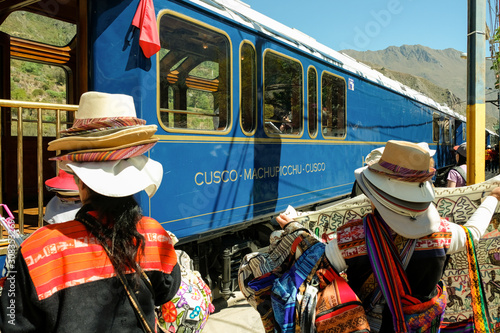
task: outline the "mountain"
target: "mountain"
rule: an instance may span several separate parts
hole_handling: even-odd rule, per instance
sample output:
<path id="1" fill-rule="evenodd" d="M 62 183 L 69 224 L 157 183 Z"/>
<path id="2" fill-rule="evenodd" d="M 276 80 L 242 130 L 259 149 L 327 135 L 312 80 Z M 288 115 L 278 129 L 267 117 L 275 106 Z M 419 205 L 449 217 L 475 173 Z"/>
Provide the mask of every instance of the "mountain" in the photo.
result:
<path id="1" fill-rule="evenodd" d="M 461 58 L 462 52 L 450 48 L 442 50 L 438 50 L 419 45 L 403 45 L 399 47 L 391 46 L 383 50 L 375 51 L 366 51 L 344 50 L 340 51 L 369 66 L 385 75 L 406 85 L 426 95 L 440 103 L 445 103 L 459 114 L 466 115 L 466 102 L 467 66 L 466 59 Z M 493 131 L 493 125 L 498 123 L 499 108 L 490 103 L 486 103 L 486 127 Z M 494 88 L 495 74 L 491 69 L 491 61 L 487 60 L 486 69 L 485 88 Z M 497 90 L 486 90 L 486 100 L 497 100 Z"/>

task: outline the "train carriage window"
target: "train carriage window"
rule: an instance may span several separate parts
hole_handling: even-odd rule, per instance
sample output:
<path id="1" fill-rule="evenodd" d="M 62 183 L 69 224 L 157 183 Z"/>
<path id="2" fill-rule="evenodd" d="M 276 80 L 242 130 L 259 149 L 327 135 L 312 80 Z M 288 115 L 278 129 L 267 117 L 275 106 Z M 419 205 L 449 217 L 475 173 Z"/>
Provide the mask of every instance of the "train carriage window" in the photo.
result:
<path id="1" fill-rule="evenodd" d="M 302 66 L 298 61 L 270 51 L 265 53 L 264 60 L 264 126 L 266 133 L 271 135 L 280 134 L 300 135 L 302 133 L 303 115 L 303 79 Z"/>
<path id="2" fill-rule="evenodd" d="M 315 68 L 311 67 L 308 71 L 308 126 L 309 134 L 312 138 L 316 137 L 317 133 L 318 109 L 318 102 L 317 97 L 318 99 L 317 74 Z"/>
<path id="3" fill-rule="evenodd" d="M 77 26 L 74 24 L 48 17 L 24 11 L 14 11 L 2 23 L 0 27 L 0 31 L 7 33 L 11 36 L 55 46 L 64 46 L 69 44 L 72 39 L 76 36 Z"/>
<path id="4" fill-rule="evenodd" d="M 225 134 L 230 130 L 231 122 L 231 95 L 230 91 L 231 83 L 231 70 L 230 42 L 227 36 L 223 33 L 192 21 L 168 13 L 160 17 L 160 31 L 161 49 L 159 54 L 160 86 L 159 90 L 160 108 L 160 123 L 168 130 L 190 132 L 202 131 L 217 134 Z"/>
<path id="5" fill-rule="evenodd" d="M 244 42 L 241 47 L 240 52 L 240 115 L 241 127 L 244 133 L 248 135 L 252 135 L 256 128 L 257 118 L 257 76 L 256 53 L 253 45 L 247 42 Z"/>
<path id="6" fill-rule="evenodd" d="M 439 142 L 440 130 L 440 117 L 438 114 L 434 114 L 433 117 L 433 142 Z"/>
<path id="7" fill-rule="evenodd" d="M 321 87 L 322 99 L 321 129 L 324 137 L 344 137 L 346 133 L 346 116 L 345 118 L 346 111 L 345 104 L 346 84 L 344 79 L 338 76 L 325 72 L 322 76 Z"/>
<path id="8" fill-rule="evenodd" d="M 450 141 L 450 120 L 447 116 L 444 121 L 443 127 L 444 137 L 444 141 L 445 143 L 449 143 Z"/>

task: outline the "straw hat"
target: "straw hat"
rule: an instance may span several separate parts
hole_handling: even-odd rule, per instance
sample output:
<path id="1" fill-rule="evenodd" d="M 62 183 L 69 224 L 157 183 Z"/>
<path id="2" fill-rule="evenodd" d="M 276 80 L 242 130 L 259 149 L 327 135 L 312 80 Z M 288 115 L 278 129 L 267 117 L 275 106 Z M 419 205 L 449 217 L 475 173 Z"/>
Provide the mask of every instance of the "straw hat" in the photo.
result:
<path id="1" fill-rule="evenodd" d="M 429 169 L 430 157 L 429 151 L 417 144 L 403 141 L 394 141 L 390 140 L 386 145 L 379 161 L 371 165 L 355 170 L 355 176 L 358 184 L 367 197 L 371 200 L 377 210 L 392 229 L 402 236 L 409 238 L 419 238 L 436 231 L 440 222 L 440 217 L 432 202 L 434 198 L 434 189 L 430 180 L 434 174 L 435 170 Z"/>
<path id="2" fill-rule="evenodd" d="M 151 149 L 159 139 L 152 136 L 157 130 L 157 125 L 146 125 L 144 120 L 137 118 L 132 96 L 120 94 L 110 94 L 98 92 L 88 92 L 82 94 L 78 110 L 72 127 L 61 132 L 62 138 L 50 141 L 47 149 L 53 151 L 58 150 L 69 151 L 62 155 L 51 158 L 51 160 L 90 161 L 107 161 L 128 158 L 140 155 Z"/>
<path id="3" fill-rule="evenodd" d="M 382 155 L 384 150 L 384 147 L 381 147 L 374 149 L 366 156 L 365 160 L 365 164 L 367 165 L 371 165 L 377 162 L 378 162 Z M 436 151 L 429 148 L 429 145 L 425 142 L 421 142 L 417 144 L 428 151 L 430 156 L 432 157 L 435 155 Z"/>

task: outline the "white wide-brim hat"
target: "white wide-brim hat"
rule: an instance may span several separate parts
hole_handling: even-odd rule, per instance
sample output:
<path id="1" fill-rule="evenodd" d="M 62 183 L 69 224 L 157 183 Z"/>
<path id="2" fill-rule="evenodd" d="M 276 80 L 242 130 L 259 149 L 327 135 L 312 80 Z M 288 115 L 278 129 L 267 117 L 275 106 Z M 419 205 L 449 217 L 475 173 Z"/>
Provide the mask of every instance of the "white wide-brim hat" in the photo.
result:
<path id="1" fill-rule="evenodd" d="M 163 168 L 161 164 L 143 155 L 132 157 L 132 158 L 120 160 L 101 162 L 68 162 L 62 167 L 70 170 L 80 178 L 82 182 L 95 192 L 108 197 L 123 197 L 132 195 L 144 190 L 150 198 L 154 195 L 161 183 L 163 174 Z"/>
<path id="2" fill-rule="evenodd" d="M 421 213 L 413 217 L 398 214 L 387 208 L 375 198 L 366 185 L 364 177 L 371 182 L 370 178 L 374 179 L 372 176 L 377 174 L 369 170 L 367 166 L 355 170 L 355 177 L 358 184 L 364 193 L 371 201 L 384 220 L 389 226 L 392 229 L 401 236 L 411 239 L 415 239 L 437 232 L 440 224 L 440 217 L 435 205 L 431 202 L 427 209 Z M 397 188 L 398 198 L 402 197 L 401 195 L 404 190 L 400 187 L 404 182 L 391 179 L 396 187 Z M 428 192 L 428 189 L 422 189 L 422 193 Z M 414 197 L 409 201 L 417 202 Z M 417 182 L 416 186 L 419 186 Z M 388 192 L 391 193 L 390 189 Z M 373 182 L 372 184 L 376 186 Z"/>

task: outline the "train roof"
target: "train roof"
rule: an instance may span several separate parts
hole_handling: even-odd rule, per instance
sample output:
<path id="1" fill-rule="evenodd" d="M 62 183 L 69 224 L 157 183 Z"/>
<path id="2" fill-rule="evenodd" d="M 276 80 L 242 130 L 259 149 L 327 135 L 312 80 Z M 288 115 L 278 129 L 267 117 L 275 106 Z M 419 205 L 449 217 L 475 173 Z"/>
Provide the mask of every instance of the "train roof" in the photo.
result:
<path id="1" fill-rule="evenodd" d="M 238 0 L 184 0 L 208 9 L 241 24 L 277 39 L 292 46 L 352 73 L 353 74 L 371 81 L 436 109 L 465 122 L 466 118 L 452 110 L 445 104 L 440 104 L 423 94 L 395 80 L 388 78 L 381 73 L 345 54 L 334 50 L 325 45 L 318 42 L 312 37 L 294 28 L 289 27 L 252 9 L 248 4 Z M 40 3 L 48 2 L 52 0 L 0 0 L 0 21 L 6 18 L 10 12 L 21 8 L 27 10 L 44 15 L 49 15 L 42 10 L 47 6 L 40 6 Z M 75 23 L 77 19 L 78 0 L 67 0 L 59 5 L 59 17 L 64 20 Z"/>
<path id="2" fill-rule="evenodd" d="M 371 81 L 434 108 L 442 112 L 465 122 L 466 118 L 452 110 L 445 104 L 440 104 L 427 96 L 395 80 L 389 78 L 365 64 L 360 62 L 345 54 L 334 50 L 325 45 L 318 42 L 312 37 L 294 28 L 289 27 L 252 9 L 248 4 L 238 0 L 185 0 L 197 4 L 248 27 L 273 37 L 321 59 L 361 77 Z"/>

